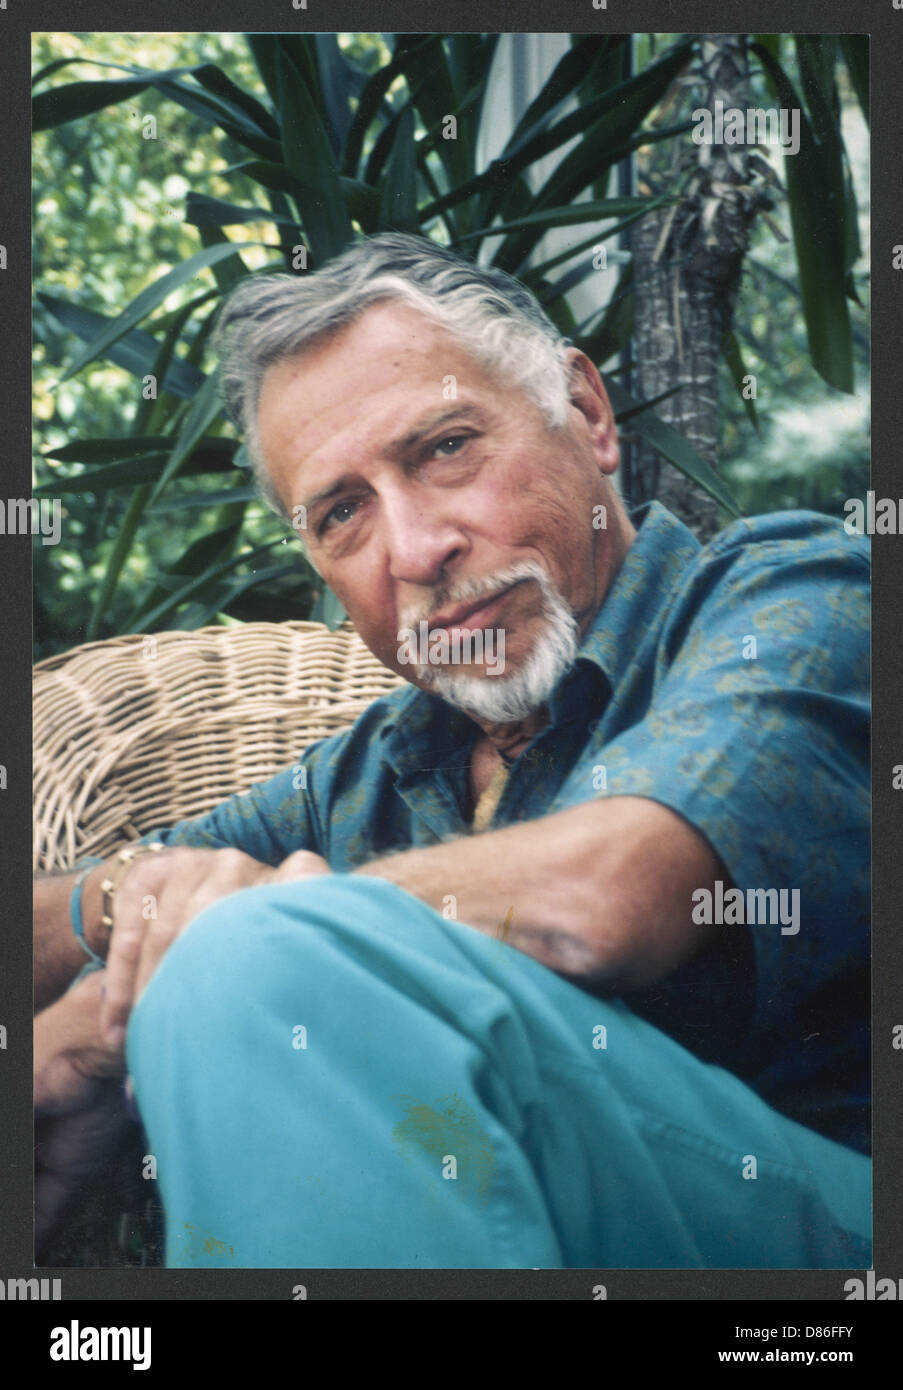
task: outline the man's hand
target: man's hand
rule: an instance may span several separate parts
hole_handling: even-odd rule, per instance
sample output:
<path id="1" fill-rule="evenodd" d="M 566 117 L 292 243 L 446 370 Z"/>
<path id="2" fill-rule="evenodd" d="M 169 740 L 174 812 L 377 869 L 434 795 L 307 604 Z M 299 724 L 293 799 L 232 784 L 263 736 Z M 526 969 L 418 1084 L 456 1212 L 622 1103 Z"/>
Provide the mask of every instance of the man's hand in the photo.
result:
<path id="1" fill-rule="evenodd" d="M 100 1023 L 105 1042 L 115 1052 L 123 1047 L 128 1016 L 170 945 L 203 910 L 232 893 L 261 884 L 291 881 L 332 872 L 324 860 L 312 852 L 298 851 L 274 869 L 235 849 L 211 850 L 177 847 L 139 857 L 123 876 L 114 896 L 114 925 L 107 955 L 105 990 L 100 1012 Z"/>
<path id="2" fill-rule="evenodd" d="M 124 1055 L 103 1046 L 99 1029 L 99 1012 L 104 971 L 96 971 L 87 977 L 34 1019 L 34 1054 L 36 1243 L 40 1250 L 74 1195 L 101 1171 L 109 1170 L 111 1156 L 130 1124 L 123 1091 L 125 1068 Z"/>

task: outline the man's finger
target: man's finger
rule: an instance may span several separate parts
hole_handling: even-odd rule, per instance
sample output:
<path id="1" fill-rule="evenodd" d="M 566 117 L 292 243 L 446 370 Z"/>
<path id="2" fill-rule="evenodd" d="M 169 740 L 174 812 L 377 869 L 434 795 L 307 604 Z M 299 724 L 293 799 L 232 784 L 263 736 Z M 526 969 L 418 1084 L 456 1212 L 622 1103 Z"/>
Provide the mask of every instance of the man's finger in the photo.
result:
<path id="1" fill-rule="evenodd" d="M 137 1003 L 164 956 L 183 928 L 198 914 L 192 910 L 185 918 L 185 923 L 167 927 L 165 924 L 156 921 L 147 923 L 139 959 L 133 979 L 132 1006 Z"/>
<path id="2" fill-rule="evenodd" d="M 221 879 L 216 892 L 203 885 L 179 903 L 177 915 L 168 905 L 164 914 L 144 922 L 139 955 L 132 979 L 131 1007 L 136 1004 L 156 971 L 163 957 L 183 931 L 206 909 L 234 891 L 238 891 L 248 885 L 241 877 L 234 875 L 234 883 Z"/>
<path id="3" fill-rule="evenodd" d="M 327 862 L 320 856 L 313 852 L 303 850 L 294 852 L 285 859 L 273 873 L 273 882 L 292 881 L 306 877 L 328 875 L 332 872 Z"/>
<path id="4" fill-rule="evenodd" d="M 124 1044 L 126 1026 L 135 994 L 135 984 L 147 924 L 135 909 L 130 910 L 122 903 L 113 929 L 106 969 L 105 990 L 100 1012 L 101 1031 L 106 1044 L 114 1049 Z"/>

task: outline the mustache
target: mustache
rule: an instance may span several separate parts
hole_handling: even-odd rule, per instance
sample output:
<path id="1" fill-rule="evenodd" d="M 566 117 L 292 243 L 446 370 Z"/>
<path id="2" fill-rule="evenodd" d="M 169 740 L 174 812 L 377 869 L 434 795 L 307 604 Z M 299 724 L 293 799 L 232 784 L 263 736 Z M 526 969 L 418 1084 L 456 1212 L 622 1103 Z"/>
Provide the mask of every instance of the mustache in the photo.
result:
<path id="1" fill-rule="evenodd" d="M 451 606 L 495 595 L 517 582 L 532 579 L 539 583 L 544 593 L 548 590 L 550 582 L 545 570 L 535 561 L 524 561 L 488 577 L 467 580 L 436 590 L 429 603 L 406 609 L 401 617 L 401 626 L 414 627 L 421 621 L 429 622 L 432 616 Z"/>

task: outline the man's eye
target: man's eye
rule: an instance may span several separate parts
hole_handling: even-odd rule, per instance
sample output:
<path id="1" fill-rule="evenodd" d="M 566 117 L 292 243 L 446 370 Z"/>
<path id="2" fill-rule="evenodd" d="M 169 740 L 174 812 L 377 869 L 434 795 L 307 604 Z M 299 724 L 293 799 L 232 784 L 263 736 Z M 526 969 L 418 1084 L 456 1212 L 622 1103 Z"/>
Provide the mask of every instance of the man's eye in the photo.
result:
<path id="1" fill-rule="evenodd" d="M 345 500 L 336 504 L 325 516 L 320 528 L 321 533 L 331 526 L 345 524 L 353 515 L 358 503 L 349 500 Z"/>
<path id="2" fill-rule="evenodd" d="M 460 448 L 466 443 L 468 436 L 463 435 L 459 436 L 452 436 L 446 437 L 436 444 L 434 452 L 439 453 L 446 457 L 450 456 L 460 451 Z"/>

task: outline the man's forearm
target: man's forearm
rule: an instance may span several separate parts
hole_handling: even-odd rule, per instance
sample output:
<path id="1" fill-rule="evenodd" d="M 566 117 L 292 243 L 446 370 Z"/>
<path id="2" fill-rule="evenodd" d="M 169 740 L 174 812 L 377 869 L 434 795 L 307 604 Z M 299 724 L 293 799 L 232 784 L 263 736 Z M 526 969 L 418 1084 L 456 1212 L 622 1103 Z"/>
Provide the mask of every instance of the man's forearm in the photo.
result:
<path id="1" fill-rule="evenodd" d="M 34 885 L 34 1006 L 36 1013 L 50 1004 L 66 990 L 89 958 L 73 933 L 70 915 L 70 903 L 78 871 L 64 875 L 39 876 Z M 108 869 L 110 860 L 92 869 L 85 879 L 82 892 L 82 917 L 88 943 L 99 955 L 104 955 L 104 946 L 98 928 L 102 912 L 102 897 L 100 884 Z"/>
<path id="2" fill-rule="evenodd" d="M 588 986 L 606 986 L 613 991 L 638 989 L 654 982 L 691 957 L 704 944 L 710 929 L 693 923 L 691 895 L 696 888 L 709 886 L 722 870 L 710 846 L 679 817 L 653 801 L 626 797 L 596 801 L 527 823 L 373 861 L 354 872 L 388 879 L 436 909 L 489 935 L 500 937 L 545 965 Z"/>

